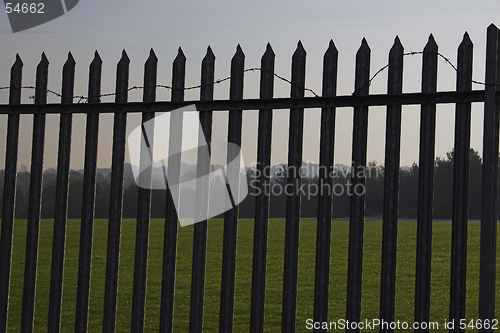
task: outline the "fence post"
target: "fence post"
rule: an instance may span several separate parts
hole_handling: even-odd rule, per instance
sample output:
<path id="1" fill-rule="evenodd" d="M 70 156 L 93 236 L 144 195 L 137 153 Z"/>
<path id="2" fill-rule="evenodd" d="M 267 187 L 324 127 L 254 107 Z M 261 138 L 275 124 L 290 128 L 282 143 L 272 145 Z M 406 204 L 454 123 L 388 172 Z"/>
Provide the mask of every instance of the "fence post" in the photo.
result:
<path id="1" fill-rule="evenodd" d="M 267 253 L 268 226 L 269 212 L 269 191 L 265 191 L 270 187 L 270 175 L 269 175 L 271 156 L 272 123 L 273 115 L 273 109 L 264 109 L 259 111 L 257 159 L 257 170 L 256 187 L 258 187 L 260 192 L 255 201 L 255 210 L 252 271 L 251 309 L 250 318 L 250 333 L 260 333 L 264 332 L 264 320 L 265 298 Z M 273 98 L 275 55 L 269 43 L 261 60 L 260 99 L 266 99 Z"/>
<path id="2" fill-rule="evenodd" d="M 80 244 L 78 275 L 77 297 L 75 321 L 75 332 L 82 333 L 87 332 L 88 320 L 89 295 L 91 272 L 92 245 L 95 201 L 95 190 L 98 140 L 99 118 L 99 113 L 89 113 L 87 117 L 83 186 L 82 195 L 82 216 L 81 221 Z M 102 60 L 96 50 L 96 52 L 89 69 L 89 87 L 88 91 L 89 103 L 96 104 L 100 102 L 101 79 Z"/>
<path id="3" fill-rule="evenodd" d="M 72 113 L 65 113 L 60 115 L 60 121 L 56 191 L 54 222 L 52 254 L 51 276 L 48 323 L 48 332 L 58 333 L 60 329 L 61 307 L 63 282 L 64 260 L 66 230 L 68 203 L 69 176 L 71 145 L 72 119 Z M 68 58 L 63 68 L 62 96 L 61 101 L 62 104 L 73 104 L 75 65 L 75 61 L 70 52 Z"/>
<path id="4" fill-rule="evenodd" d="M 430 316 L 430 296 L 431 268 L 432 234 L 433 199 L 434 162 L 435 156 L 435 136 L 436 104 L 421 104 L 421 111 L 419 166 L 418 191 L 417 236 L 416 270 L 415 287 L 415 301 L 414 320 L 417 322 L 429 322 Z M 423 52 L 422 85 L 422 93 L 436 92 L 437 82 L 437 67 L 438 47 L 431 33 Z M 419 329 L 414 332 L 428 332 L 428 329 Z"/>
<path id="5" fill-rule="evenodd" d="M 301 169 L 302 163 L 304 109 L 290 109 L 289 141 L 288 150 L 287 188 L 290 184 L 292 194 L 287 196 L 285 236 L 284 261 L 283 289 L 282 308 L 282 332 L 295 332 L 296 325 L 297 279 L 299 247 L 299 236 L 301 193 L 300 188 L 302 181 Z M 300 40 L 293 55 L 292 60 L 291 95 L 292 98 L 300 98 L 304 97 L 305 76 L 306 62 L 306 53 Z"/>
<path id="6" fill-rule="evenodd" d="M 44 150 L 45 128 L 46 115 L 42 113 L 33 114 L 32 155 L 31 164 L 29 200 L 26 243 L 24 282 L 21 325 L 21 333 L 32 332 L 33 328 L 37 267 L 40 216 Z M 43 52 L 42 58 L 37 68 L 36 81 L 35 104 L 46 104 L 47 100 L 48 67 L 50 63 Z"/>
<path id="7" fill-rule="evenodd" d="M 174 202 L 178 205 L 179 201 L 179 197 L 173 197 L 167 185 L 166 210 L 164 237 L 161 301 L 160 316 L 160 332 L 166 332 L 171 333 L 173 329 L 175 283 L 177 245 L 178 222 L 178 218 Z M 181 48 L 179 48 L 178 53 L 173 63 L 172 76 L 172 101 L 184 101 L 185 76 L 185 70 L 186 58 Z M 182 123 L 183 113 L 173 113 L 170 117 L 180 117 L 176 120 L 172 119 L 170 126 L 169 151 L 179 151 L 182 144 L 182 127 L 176 128 L 174 124 Z M 178 159 L 168 158 L 168 178 L 173 183 L 179 183 L 180 179 L 181 161 Z"/>
<path id="8" fill-rule="evenodd" d="M 219 332 L 233 333 L 234 302 L 237 235 L 238 211 L 238 205 L 225 212 L 224 220 L 224 231 L 221 288 L 220 317 L 219 324 Z M 231 63 L 231 75 L 230 100 L 243 100 L 244 76 L 244 64 L 245 56 L 239 44 Z M 239 147 L 241 146 L 242 124 L 242 110 L 230 110 L 228 122 L 228 143 L 233 143 Z M 228 168 L 227 173 L 228 180 L 235 184 L 239 184 L 240 170 L 240 166 L 238 162 L 233 168 Z M 227 155 L 227 164 L 231 163 L 238 155 L 239 151 L 235 151 L 234 146 L 228 146 Z M 238 203 L 239 189 L 233 192 L 234 202 Z"/>
<path id="9" fill-rule="evenodd" d="M 119 264 L 120 236 L 122 219 L 124 163 L 125 159 L 125 150 L 127 115 L 126 113 L 115 113 L 114 118 L 113 134 L 112 157 L 110 192 L 110 197 L 107 250 L 105 288 L 103 314 L 103 333 L 115 333 L 115 328 Z M 117 66 L 115 103 L 126 103 L 128 98 L 129 68 L 130 61 L 124 49 L 121 58 Z"/>
<path id="10" fill-rule="evenodd" d="M 488 28 L 487 33 L 485 88 L 484 115 L 482 189 L 481 212 L 481 233 L 480 266 L 479 307 L 479 317 L 483 322 L 487 319 L 491 320 L 495 318 L 495 285 L 496 263 L 496 252 L 498 209 L 498 170 L 499 148 L 499 120 L 500 102 L 496 97 L 500 88 L 500 32 L 495 25 L 491 24 Z M 491 329 L 481 328 L 479 332 L 491 332 Z"/>
<path id="11" fill-rule="evenodd" d="M 1 233 L 0 244 L 0 275 L 0 333 L 5 333 L 7 329 L 8 308 L 10 277 L 12 250 L 13 229 L 14 225 L 17 167 L 20 114 L 10 114 L 8 117 L 8 124 L 6 146 L 6 150 L 3 197 L 3 204 Z M 18 54 L 16 54 L 16 59 L 11 69 L 9 105 L 19 105 L 21 101 L 22 72 L 23 64 Z"/>
<path id="12" fill-rule="evenodd" d="M 204 300 L 207 236 L 207 223 L 208 209 L 209 183 L 206 178 L 198 178 L 209 173 L 210 165 L 210 156 L 206 156 L 205 149 L 198 149 L 197 160 L 197 174 L 195 208 L 195 217 L 199 222 L 194 225 L 192 269 L 191 297 L 190 302 L 190 314 L 189 333 L 195 333 L 202 332 L 203 324 Z M 213 100 L 213 94 L 215 63 L 215 57 L 209 45 L 202 63 L 200 101 L 206 101 Z M 210 148 L 212 133 L 212 117 L 213 111 L 205 111 L 199 113 L 201 130 L 198 134 L 198 138 L 200 145 L 203 141 L 203 135 L 206 142 Z"/>
<path id="13" fill-rule="evenodd" d="M 318 209 L 316 243 L 315 279 L 314 300 L 314 322 L 328 322 L 330 271 L 331 233 L 332 215 L 333 188 L 334 156 L 335 120 L 336 108 L 323 108 L 321 112 L 321 119 L 319 181 L 320 194 L 318 200 Z M 336 95 L 337 81 L 338 51 L 331 39 L 328 49 L 324 55 L 323 72 L 323 86 L 322 97 L 332 97 Z M 314 332 L 327 332 L 324 329 L 316 330 L 315 328 Z"/>
<path id="14" fill-rule="evenodd" d="M 395 316 L 395 308 L 397 245 L 398 222 L 399 206 L 399 184 L 401 128 L 401 119 L 402 105 L 395 105 L 393 106 L 387 106 L 384 182 L 383 222 L 382 241 L 381 275 L 380 294 L 380 320 L 384 320 L 387 322 L 394 322 Z M 387 94 L 402 94 L 403 72 L 403 55 L 404 49 L 398 37 L 396 37 L 389 54 L 388 83 L 388 87 Z M 389 328 L 385 329 L 381 325 L 380 332 L 386 333 L 395 331 Z"/>
<path id="15" fill-rule="evenodd" d="M 469 202 L 468 198 L 469 192 L 469 175 L 470 141 L 471 103 L 456 103 L 455 129 L 454 168 L 453 191 L 452 236 L 452 242 L 450 288 L 450 321 L 454 320 L 458 324 L 461 318 L 465 318 L 466 290 L 467 235 L 467 230 L 469 210 L 468 211 Z M 457 91 L 470 91 L 472 88 L 472 58 L 473 45 L 467 33 L 465 33 L 463 40 L 458 49 L 457 74 Z M 455 329 L 449 331 L 451 332 L 465 332 L 459 326 L 455 325 Z"/>
<path id="16" fill-rule="evenodd" d="M 144 331 L 145 306 L 147 274 L 149 231 L 151 203 L 151 190 L 153 165 L 152 156 L 150 153 L 154 145 L 154 126 L 149 126 L 147 135 L 151 140 L 146 142 L 147 147 L 141 145 L 140 158 L 140 170 L 142 171 L 138 177 L 141 185 L 149 185 L 149 188 L 138 187 L 137 217 L 136 224 L 136 233 L 134 267 L 133 294 L 132 305 L 131 333 Z M 144 79 L 143 102 L 154 102 L 156 98 L 157 70 L 157 66 L 158 60 L 152 48 L 144 67 Z M 153 119 L 155 115 L 154 112 L 143 112 L 141 124 L 144 136 L 146 133 L 144 124 Z"/>
<path id="17" fill-rule="evenodd" d="M 367 143 L 368 113 L 368 106 L 354 107 L 353 124 L 352 157 L 351 177 L 352 191 L 350 202 L 349 237 L 348 272 L 346 310 L 346 320 L 359 322 L 361 318 L 362 274 L 365 202 L 365 193 L 364 189 L 366 181 L 366 165 Z M 356 55 L 355 94 L 361 96 L 369 94 L 369 88 L 370 56 L 371 51 L 364 37 L 362 43 Z M 348 328 L 345 332 L 359 332 L 359 328 L 353 329 Z M 359 184 L 363 190 L 362 194 L 357 194 Z"/>

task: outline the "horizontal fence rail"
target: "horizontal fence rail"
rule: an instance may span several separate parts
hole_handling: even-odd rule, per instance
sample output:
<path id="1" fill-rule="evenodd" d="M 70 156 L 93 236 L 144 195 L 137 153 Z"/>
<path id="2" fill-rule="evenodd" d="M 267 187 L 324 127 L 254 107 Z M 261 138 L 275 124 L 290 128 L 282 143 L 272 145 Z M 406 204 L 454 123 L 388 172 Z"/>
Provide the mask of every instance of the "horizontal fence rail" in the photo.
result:
<path id="1" fill-rule="evenodd" d="M 172 101 L 156 101 L 158 59 L 152 49 L 144 66 L 143 102 L 128 102 L 130 60 L 124 50 L 116 71 L 116 91 L 114 103 L 100 103 L 102 61 L 97 52 L 89 68 L 88 103 L 73 103 L 76 62 L 70 52 L 63 69 L 61 104 L 47 103 L 49 61 L 43 53 L 36 74 L 35 104 L 21 104 L 23 62 L 18 55 L 11 71 L 9 104 L 0 104 L 0 115 L 8 116 L 0 243 L 0 333 L 6 332 L 9 307 L 9 292 L 13 242 L 20 115 L 34 115 L 22 305 L 21 332 L 34 331 L 36 283 L 42 191 L 46 114 L 60 114 L 56 196 L 47 332 L 60 332 L 61 321 L 73 114 L 87 114 L 80 237 L 74 332 L 89 332 L 89 302 L 96 193 L 97 151 L 100 114 L 114 114 L 108 231 L 102 326 L 102 332 L 116 332 L 122 215 L 124 198 L 124 174 L 127 119 L 129 113 L 142 113 L 142 131 L 157 112 L 168 112 L 194 104 L 200 113 L 199 144 L 212 145 L 213 111 L 229 111 L 227 141 L 240 147 L 243 139 L 243 110 L 258 110 L 256 187 L 261 191 L 255 199 L 248 331 L 265 332 L 270 196 L 265 190 L 271 183 L 271 175 L 264 171 L 270 167 L 274 110 L 290 109 L 287 168 L 293 169 L 286 177 L 286 185 L 295 190 L 286 199 L 281 308 L 281 331 L 298 332 L 297 313 L 301 203 L 300 188 L 304 178 L 296 170 L 301 167 L 304 141 L 304 116 L 308 109 L 321 107 L 318 184 L 332 188 L 334 163 L 336 107 L 353 107 L 352 169 L 366 168 L 369 106 L 387 106 L 381 251 L 379 319 L 390 323 L 396 319 L 396 279 L 399 206 L 402 105 L 420 105 L 421 111 L 417 203 L 417 226 L 414 292 L 414 321 L 430 322 L 436 119 L 436 104 L 455 104 L 455 123 L 451 257 L 450 268 L 449 319 L 456 322 L 465 317 L 467 293 L 467 226 L 469 214 L 469 161 L 472 103 L 484 102 L 484 113 L 479 290 L 478 316 L 483 322 L 495 318 L 496 249 L 497 239 L 500 100 L 500 31 L 492 24 L 487 31 L 486 72 L 484 90 L 472 90 L 472 57 L 473 44 L 466 32 L 458 50 L 457 68 L 438 52 L 438 45 L 431 34 L 423 52 L 406 53 L 397 36 L 390 51 L 388 64 L 370 78 L 370 47 L 364 38 L 356 55 L 355 94 L 337 97 L 338 50 L 332 40 L 324 56 L 322 96 L 305 98 L 306 52 L 300 40 L 293 55 L 290 81 L 274 74 L 275 54 L 269 43 L 261 60 L 260 99 L 243 99 L 245 54 L 238 44 L 231 64 L 229 100 L 214 100 L 215 55 L 209 46 L 202 62 L 200 100 L 184 101 L 185 81 L 186 58 L 180 47 L 172 67 Z M 210 181 L 197 183 L 194 210 L 198 223 L 194 224 L 189 315 L 189 332 L 196 333 L 204 330 L 207 250 Z M 313 318 L 315 322 L 329 322 L 330 301 L 331 269 L 339 264 L 331 260 L 332 239 L 336 231 L 331 224 L 336 201 L 331 192 L 320 191 L 317 206 Z M 137 195 L 137 216 L 132 290 L 130 332 L 143 332 L 145 321 L 152 190 L 139 187 Z M 345 318 L 351 322 L 362 321 L 365 215 L 365 197 L 365 193 L 350 196 L 347 279 Z M 177 207 L 181 197 L 167 186 L 164 227 L 161 294 L 158 322 L 160 332 L 172 332 L 174 327 L 178 224 Z M 219 332 L 234 332 L 238 225 L 238 205 L 224 212 L 224 224 L 220 286 Z M 403 57 L 421 53 L 423 58 L 421 92 L 403 93 Z M 456 91 L 437 91 L 439 56 L 456 69 Z M 141 147 L 140 183 L 152 184 L 152 165 L 146 161 L 156 142 L 146 141 Z M 171 123 L 168 144 L 172 152 L 181 148 L 183 129 L 173 126 L 182 122 L 182 115 L 171 113 L 177 119 Z M 384 68 L 388 68 L 387 94 L 369 94 L 370 83 Z M 199 177 L 210 172 L 211 147 L 205 152 L 199 149 L 196 173 Z M 273 98 L 275 76 L 291 84 L 290 98 Z M 179 183 L 182 177 L 180 161 L 170 159 L 168 165 L 169 180 Z M 355 186 L 365 186 L 367 177 L 352 171 L 350 181 Z M 239 179 L 239 166 L 226 169 L 229 179 Z M 228 148 L 227 164 L 236 158 L 235 153 Z M 380 332 L 395 332 L 391 327 L 380 327 Z M 483 326 L 478 332 L 493 332 L 491 327 Z M 326 332 L 327 328 L 314 326 L 314 332 Z M 360 333 L 360 327 L 351 327 L 347 331 Z M 465 332 L 458 325 L 449 332 Z M 414 332 L 429 332 L 429 328 L 417 328 Z M 237 190 L 233 202 L 239 202 Z"/>
<path id="2" fill-rule="evenodd" d="M 95 105 L 85 104 L 75 104 L 70 107 L 60 104 L 47 104 L 43 106 L 35 105 L 0 105 L 0 114 L 28 114 L 43 113 L 52 114 L 75 113 L 122 113 L 141 112 L 141 110 L 148 110 L 148 112 L 167 112 L 190 105 L 195 104 L 198 111 L 224 111 L 236 109 L 242 110 L 308 108 L 358 107 L 367 106 L 381 106 L 435 104 L 453 104 L 458 103 L 485 102 L 485 90 L 474 90 L 472 91 L 449 91 L 430 93 L 406 93 L 390 95 L 382 94 L 375 94 L 364 96 L 356 96 L 350 95 L 331 97 L 278 98 L 270 99 L 247 99 L 239 101 L 227 100 L 199 101 L 169 102 L 157 102 L 151 103 L 141 102 L 119 103 L 103 103 Z M 495 96 L 500 97 L 498 91 Z"/>

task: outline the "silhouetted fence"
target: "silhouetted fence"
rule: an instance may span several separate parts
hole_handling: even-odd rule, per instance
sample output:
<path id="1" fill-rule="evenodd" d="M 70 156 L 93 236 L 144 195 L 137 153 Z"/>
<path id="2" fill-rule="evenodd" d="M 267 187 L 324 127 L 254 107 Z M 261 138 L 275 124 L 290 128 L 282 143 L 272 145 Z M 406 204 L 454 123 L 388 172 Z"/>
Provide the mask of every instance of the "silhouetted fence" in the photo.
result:
<path id="1" fill-rule="evenodd" d="M 47 104 L 48 61 L 44 54 L 37 68 L 35 105 L 21 105 L 22 62 L 18 55 L 11 72 L 9 105 L 0 105 L 0 114 L 8 114 L 8 123 L 0 253 L 0 332 L 6 332 L 13 232 L 20 114 L 33 114 L 33 133 L 21 332 L 33 331 L 46 114 L 60 114 L 60 127 L 48 325 L 48 332 L 58 332 L 60 324 L 72 119 L 74 113 L 87 114 L 75 332 L 87 332 L 96 177 L 99 114 L 114 113 L 114 130 L 103 322 L 103 332 L 115 332 L 127 112 L 142 111 L 142 122 L 152 119 L 156 112 L 169 111 L 194 103 L 200 112 L 200 121 L 208 143 L 211 139 L 212 111 L 229 110 L 228 142 L 241 145 L 242 110 L 259 109 L 257 162 L 260 175 L 256 180 L 261 193 L 255 200 L 255 208 L 250 332 L 263 332 L 265 299 L 269 196 L 263 189 L 270 184 L 270 175 L 264 171 L 270 167 L 273 109 L 290 109 L 288 167 L 301 168 L 302 157 L 304 108 L 321 108 L 320 163 L 319 187 L 332 187 L 333 157 L 336 107 L 354 107 L 352 159 L 352 169 L 366 168 L 368 106 L 387 105 L 380 304 L 380 319 L 391 322 L 395 317 L 395 300 L 401 120 L 402 105 L 421 104 L 416 268 L 414 320 L 420 322 L 430 322 L 430 294 L 436 104 L 456 103 L 455 129 L 450 306 L 450 319 L 465 319 L 469 163 L 471 102 L 484 102 L 483 168 L 482 177 L 479 319 L 494 319 L 495 291 L 500 93 L 500 31 L 492 24 L 487 31 L 485 90 L 472 90 L 472 43 L 466 33 L 458 50 L 457 91 L 437 92 L 438 47 L 431 35 L 423 51 L 422 91 L 418 93 L 402 93 L 403 63 L 403 47 L 397 37 L 389 54 L 387 94 L 369 95 L 370 49 L 364 38 L 356 56 L 355 93 L 350 96 L 336 96 L 338 53 L 332 41 L 324 57 L 322 97 L 304 98 L 306 53 L 300 41 L 292 59 L 291 98 L 273 98 L 275 55 L 269 43 L 261 61 L 260 99 L 243 99 L 244 55 L 239 45 L 231 62 L 230 100 L 213 100 L 215 56 L 209 47 L 202 64 L 200 101 L 184 101 L 185 79 L 185 57 L 180 49 L 173 65 L 172 102 L 156 102 L 157 59 L 152 50 L 144 69 L 143 103 L 127 103 L 129 60 L 124 51 L 117 68 L 115 103 L 100 103 L 101 60 L 97 52 L 90 66 L 88 103 L 73 104 L 75 63 L 70 53 L 63 70 L 61 104 Z M 289 173 L 287 182 L 293 194 L 287 196 L 282 309 L 282 332 L 295 332 L 300 211 L 300 174 Z M 328 321 L 332 196 L 331 191 L 321 191 L 318 202 L 314 304 L 314 321 Z M 361 310 L 365 195 L 352 195 L 350 205 L 348 275 L 346 309 L 346 320 L 361 321 Z M 151 190 L 139 188 L 138 199 L 131 332 L 143 332 L 144 321 Z M 167 196 L 161 297 L 160 332 L 172 332 L 178 219 L 171 196 Z M 220 332 L 233 332 L 233 320 L 238 207 L 225 212 L 220 311 Z M 194 225 L 190 320 L 190 333 L 202 332 L 207 238 L 207 221 Z M 354 171 L 351 175 L 352 185 L 365 184 L 365 177 Z M 179 145 L 178 137 L 171 136 L 169 145 Z M 169 165 L 169 169 L 179 173 L 179 165 Z"/>

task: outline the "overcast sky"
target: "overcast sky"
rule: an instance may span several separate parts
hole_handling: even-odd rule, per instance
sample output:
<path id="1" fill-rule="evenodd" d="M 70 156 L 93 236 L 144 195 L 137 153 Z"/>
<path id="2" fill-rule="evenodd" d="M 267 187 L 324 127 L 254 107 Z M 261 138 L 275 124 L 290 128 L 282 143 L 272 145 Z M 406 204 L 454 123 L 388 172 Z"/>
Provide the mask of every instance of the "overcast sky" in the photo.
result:
<path id="1" fill-rule="evenodd" d="M 187 57 L 186 86 L 199 85 L 201 61 L 209 44 L 216 56 L 216 79 L 227 77 L 230 71 L 230 61 L 239 43 L 246 55 L 245 68 L 258 67 L 267 43 L 271 43 L 276 55 L 276 73 L 290 79 L 291 57 L 300 39 L 307 53 L 306 86 L 320 94 L 322 81 L 322 59 L 331 38 L 339 50 L 338 95 L 347 95 L 353 92 L 355 54 L 365 36 L 371 49 L 371 75 L 387 64 L 388 52 L 397 34 L 406 51 L 421 51 L 432 32 L 442 54 L 456 63 L 456 52 L 464 33 L 468 32 L 474 44 L 474 80 L 484 81 L 484 70 L 486 29 L 491 22 L 500 27 L 500 1 L 306 1 L 300 2 L 280 1 L 102 1 L 82 0 L 72 11 L 50 22 L 23 32 L 12 34 L 5 11 L 0 14 L 0 86 L 8 86 L 11 66 L 18 52 L 24 62 L 23 85 L 35 85 L 34 73 L 43 51 L 49 59 L 49 88 L 60 92 L 62 67 L 70 50 L 76 61 L 75 95 L 87 95 L 88 68 L 96 49 L 103 60 L 102 93 L 114 92 L 116 65 L 124 48 L 130 57 L 130 86 L 142 85 L 144 63 L 152 47 L 158 56 L 158 83 L 170 85 L 172 62 L 180 45 Z M 409 165 L 418 160 L 419 128 L 419 106 L 403 107 L 401 165 Z M 384 161 L 385 131 L 385 107 L 373 107 L 369 113 L 368 160 Z M 351 164 L 352 110 L 348 108 L 337 109 L 335 163 Z M 436 156 L 443 156 L 453 149 L 454 121 L 454 105 L 438 106 Z M 272 164 L 287 162 L 288 111 L 274 111 Z M 319 129 L 319 110 L 306 110 L 304 134 L 304 161 L 318 163 Z M 247 165 L 255 161 L 257 136 L 257 111 L 244 112 L 243 155 Z M 98 161 L 98 167 L 110 167 L 111 161 L 112 115 L 101 116 Z M 85 115 L 76 115 L 74 119 L 71 169 L 83 168 Z M 421 55 L 404 57 L 404 92 L 420 91 L 421 59 Z M 45 168 L 56 167 L 59 116 L 47 117 Z M 21 116 L 19 165 L 30 165 L 32 116 Z M 482 154 L 482 103 L 473 105 L 471 146 Z M 438 90 L 454 90 L 456 74 L 441 58 L 438 64 Z M 224 141 L 227 134 L 227 112 L 216 112 L 214 116 L 214 140 Z M 245 98 L 257 98 L 259 89 L 259 72 L 247 72 L 245 78 Z M 4 168 L 5 140 L 7 116 L 0 114 L 0 168 Z M 386 93 L 387 72 L 382 72 L 370 87 L 370 93 Z M 275 80 L 275 97 L 289 97 L 290 87 L 287 83 Z M 229 86 L 228 82 L 216 85 L 214 99 L 228 99 Z M 170 100 L 170 91 L 158 88 L 157 100 Z M 129 116 L 128 126 L 129 132 L 139 124 L 140 116 Z M 142 91 L 131 91 L 129 101 L 141 101 Z M 199 99 L 199 91 L 188 91 L 185 100 Z M 8 103 L 8 90 L 0 90 L 0 103 Z M 23 103 L 31 103 L 32 90 L 24 90 Z M 51 96 L 48 102 L 57 103 L 59 98 Z M 482 85 L 473 85 L 473 89 L 483 89 Z M 112 98 L 103 98 L 103 102 L 113 102 Z"/>

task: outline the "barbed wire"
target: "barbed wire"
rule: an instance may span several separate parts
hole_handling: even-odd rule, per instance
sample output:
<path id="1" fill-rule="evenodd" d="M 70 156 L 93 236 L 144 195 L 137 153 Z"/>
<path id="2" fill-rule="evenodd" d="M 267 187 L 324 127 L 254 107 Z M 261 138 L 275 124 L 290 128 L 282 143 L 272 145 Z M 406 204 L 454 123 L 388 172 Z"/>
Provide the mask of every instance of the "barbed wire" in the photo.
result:
<path id="1" fill-rule="evenodd" d="M 272 73 L 275 77 L 293 86 L 297 86 L 289 80 L 273 72 L 256 67 L 244 69 L 244 72 L 264 71 Z M 154 87 L 159 88 L 164 88 L 170 90 L 185 90 L 183 91 L 198 89 L 202 88 L 204 86 L 202 84 L 183 88 L 175 88 L 171 86 L 162 84 L 158 84 Z M 87 104 L 89 97 L 81 95 L 77 95 L 72 97 L 74 99 L 79 99 L 78 103 L 82 102 Z M 219 84 L 226 81 L 231 79 L 231 76 L 229 76 L 224 78 L 215 80 L 212 84 Z M 47 92 L 62 98 L 62 94 L 52 90 L 48 88 Z M 115 96 L 116 92 L 108 93 L 102 94 L 98 96 L 99 98 L 104 97 Z M 142 86 L 134 86 L 127 89 L 127 92 L 134 90 L 141 89 L 145 88 Z M 312 89 L 304 88 L 304 90 L 310 92 L 316 97 L 321 97 L 315 93 Z M 33 86 L 22 86 L 21 89 L 31 89 L 35 90 L 37 88 Z M 3 86 L 5 87 L 0 87 L 0 90 L 7 89 L 11 88 L 7 86 Z"/>
<path id="2" fill-rule="evenodd" d="M 244 72 L 266 71 L 273 74 L 277 78 L 295 87 L 302 88 L 306 91 L 312 93 L 316 97 L 321 97 L 310 88 L 298 86 L 292 82 L 290 80 L 275 73 L 258 67 L 253 67 L 244 70 Z M 351 95 L 355 95 L 367 86 L 370 86 L 373 80 L 382 72 L 390 66 L 387 64 L 382 67 L 362 86 L 354 91 Z M 184 90 L 184 91 L 197 89 L 201 89 L 203 86 L 202 84 L 183 88 L 174 88 L 171 86 L 157 83 L 156 88 L 164 88 L 170 90 Z M 441 58 L 458 73 L 458 69 L 451 61 L 451 60 L 440 53 L 436 54 Z M 76 95 L 71 98 L 74 99 L 78 99 L 78 103 L 88 103 L 89 97 L 81 95 Z M 499 84 L 487 84 L 483 82 L 471 79 L 470 80 L 472 83 L 485 86 L 500 86 Z M 403 54 L 403 56 L 411 56 L 423 54 L 423 51 L 412 51 Z M 231 75 L 224 78 L 215 80 L 212 84 L 219 84 L 231 79 Z M 59 97 L 62 98 L 62 94 L 48 88 L 47 92 Z M 134 90 L 140 90 L 145 88 L 142 86 L 134 86 L 127 89 L 127 92 Z M 111 93 L 107 93 L 99 95 L 98 98 L 105 97 L 115 96 L 116 92 Z M 37 89 L 33 86 L 23 86 L 19 89 Z M 6 86 L 2 86 L 0 90 L 9 89 L 12 87 Z M 29 97 L 33 99 L 33 96 Z"/>
<path id="3" fill-rule="evenodd" d="M 352 93 L 352 95 L 356 95 L 360 90 L 364 89 L 367 85 L 370 86 L 375 77 L 389 67 L 389 64 L 386 64 L 386 65 L 379 69 L 364 85 L 357 89 Z M 458 70 L 456 66 L 452 63 L 450 59 L 446 57 L 442 54 L 438 52 L 437 55 L 440 57 L 458 73 Z M 471 79 L 470 80 L 471 82 L 475 84 L 486 86 L 500 86 L 500 84 L 487 84 L 487 83 Z M 423 52 L 421 51 L 412 51 L 410 52 L 404 53 L 403 56 L 411 56 L 423 54 Z M 462 77 L 466 77 L 464 76 L 462 75 Z"/>

